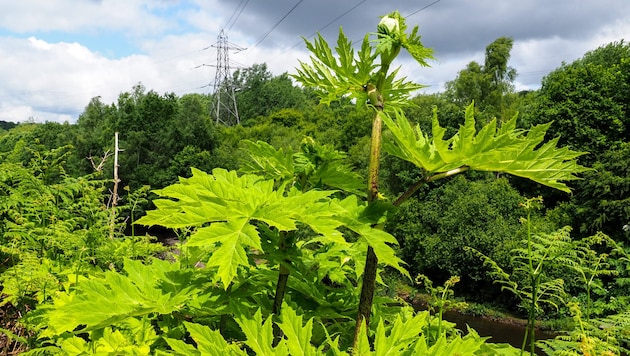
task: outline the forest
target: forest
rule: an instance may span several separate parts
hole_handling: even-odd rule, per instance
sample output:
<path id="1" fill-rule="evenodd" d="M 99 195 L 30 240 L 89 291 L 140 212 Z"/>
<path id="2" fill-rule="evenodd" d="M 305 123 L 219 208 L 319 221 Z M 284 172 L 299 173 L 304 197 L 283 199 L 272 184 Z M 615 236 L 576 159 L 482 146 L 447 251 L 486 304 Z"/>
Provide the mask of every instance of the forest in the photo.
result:
<path id="1" fill-rule="evenodd" d="M 214 94 L 160 94 L 139 83 L 109 104 L 95 96 L 74 123 L 0 123 L 0 354 L 49 355 L 524 355 L 623 355 L 630 350 L 630 45 L 623 41 L 603 45 L 547 74 L 537 91 L 517 92 L 513 84 L 518 72 L 508 65 L 514 39 L 502 36 L 486 46 L 484 63 L 471 62 L 437 94 L 417 94 L 422 85 L 397 76 L 395 57 L 405 51 L 428 71 L 433 54 L 396 11 L 385 17 L 356 50 L 340 30 L 339 38 L 305 41 L 312 58 L 297 65 L 296 74 L 273 75 L 263 62 L 234 72 L 230 84 L 234 87 L 241 123 L 230 127 L 217 122 L 211 110 Z M 442 316 L 449 309 L 483 315 L 494 309 L 526 320 L 526 333 L 520 348 L 481 337 L 473 330 L 460 330 Z M 542 324 L 552 328 L 557 337 L 536 341 L 534 330 Z M 119 136 L 118 183 L 113 178 L 116 132 Z M 413 308 L 419 299 L 425 308 Z"/>

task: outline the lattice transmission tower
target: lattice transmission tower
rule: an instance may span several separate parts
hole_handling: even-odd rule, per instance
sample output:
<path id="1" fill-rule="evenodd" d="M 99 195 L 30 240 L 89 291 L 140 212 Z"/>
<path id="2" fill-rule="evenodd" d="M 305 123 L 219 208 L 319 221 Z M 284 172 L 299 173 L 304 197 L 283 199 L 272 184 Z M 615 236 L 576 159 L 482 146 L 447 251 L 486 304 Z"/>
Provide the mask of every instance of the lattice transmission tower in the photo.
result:
<path id="1" fill-rule="evenodd" d="M 224 30 L 221 30 L 217 39 L 217 43 L 211 46 L 217 48 L 217 57 L 216 72 L 213 90 L 214 97 L 212 102 L 211 113 L 211 117 L 214 117 L 217 123 L 222 123 L 229 126 L 240 123 L 236 98 L 235 93 L 234 84 L 231 78 L 230 62 L 229 57 L 229 51 L 234 50 L 241 51 L 245 49 L 229 42 Z"/>

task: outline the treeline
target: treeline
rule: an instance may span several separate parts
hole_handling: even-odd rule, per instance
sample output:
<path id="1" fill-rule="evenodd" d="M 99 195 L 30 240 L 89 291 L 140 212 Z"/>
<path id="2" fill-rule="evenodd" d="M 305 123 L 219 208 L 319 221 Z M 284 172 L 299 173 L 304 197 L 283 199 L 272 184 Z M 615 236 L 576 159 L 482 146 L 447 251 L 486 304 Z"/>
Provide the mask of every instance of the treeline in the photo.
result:
<path id="1" fill-rule="evenodd" d="M 575 240 L 603 231 L 621 246 L 627 244 L 630 236 L 630 47 L 625 42 L 612 43 L 588 53 L 574 63 L 564 64 L 545 77 L 540 89 L 532 92 L 515 92 L 513 84 L 517 72 L 508 66 L 513 41 L 509 38 L 499 38 L 487 47 L 485 63 L 470 62 L 446 87 L 443 93 L 416 96 L 405 114 L 426 132 L 430 132 L 433 107 L 437 109 L 441 123 L 451 135 L 463 124 L 465 106 L 474 101 L 478 126 L 483 126 L 495 116 L 501 123 L 518 114 L 518 125 L 524 129 L 551 121 L 548 139 L 558 139 L 561 146 L 590 153 L 579 158 L 580 163 L 593 169 L 571 184 L 574 194 L 564 194 L 518 178 L 477 172 L 426 186 L 401 208 L 388 228 L 399 239 L 402 256 L 412 274 L 424 273 L 439 284 L 455 274 L 463 277 L 456 292 L 481 301 L 493 301 L 500 294 L 479 258 L 465 248 L 472 247 L 504 265 L 510 265 L 510 252 L 525 234 L 519 220 L 524 214 L 519 206 L 527 197 L 542 196 L 545 206 L 531 219 L 538 230 L 548 232 L 570 225 Z M 217 167 L 239 169 L 239 149 L 243 140 L 264 141 L 277 148 L 298 150 L 304 137 L 311 137 L 316 141 L 347 153 L 347 163 L 358 171 L 366 172 L 371 128 L 371 112 L 344 99 L 329 106 L 322 106 L 310 90 L 297 87 L 287 74 L 273 76 L 263 63 L 234 73 L 233 78 L 242 124 L 229 127 L 216 123 L 210 111 L 212 95 L 188 94 L 179 97 L 171 93 L 159 94 L 138 84 L 129 92 L 121 93 L 115 103 L 106 104 L 98 97 L 92 99 L 74 124 L 47 123 L 43 124 L 25 123 L 13 127 L 2 125 L 7 130 L 0 134 L 0 151 L 3 158 L 26 163 L 59 147 L 70 146 L 69 153 L 59 158 L 65 161 L 64 172 L 49 173 L 51 182 L 65 176 L 79 177 L 95 173 L 101 161 L 114 151 L 114 133 L 119 132 L 122 151 L 119 160 L 121 184 L 132 192 L 146 185 L 156 189 L 176 182 L 178 177 L 190 177 L 192 166 L 207 172 Z M 397 196 L 423 173 L 412 166 L 384 156 L 381 172 L 384 197 Z M 620 309 L 630 294 L 630 279 L 609 277 L 597 298 L 603 313 L 613 298 Z M 101 167 L 100 179 L 112 177 L 112 157 Z M 615 262 L 620 276 L 627 276 L 626 264 Z M 20 152 L 14 150 L 20 145 L 30 147 Z M 504 300 L 510 306 L 513 300 Z"/>

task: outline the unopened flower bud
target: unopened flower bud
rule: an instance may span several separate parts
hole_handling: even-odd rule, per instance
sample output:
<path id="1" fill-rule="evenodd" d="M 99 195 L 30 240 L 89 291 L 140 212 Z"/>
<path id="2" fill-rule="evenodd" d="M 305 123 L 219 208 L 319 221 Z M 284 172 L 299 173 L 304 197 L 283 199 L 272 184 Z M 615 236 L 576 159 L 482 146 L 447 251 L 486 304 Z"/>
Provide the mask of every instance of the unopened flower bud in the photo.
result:
<path id="1" fill-rule="evenodd" d="M 379 23 L 377 27 L 378 32 L 379 34 L 390 35 L 397 34 L 399 31 L 399 23 L 398 19 L 388 16 L 384 16 Z"/>

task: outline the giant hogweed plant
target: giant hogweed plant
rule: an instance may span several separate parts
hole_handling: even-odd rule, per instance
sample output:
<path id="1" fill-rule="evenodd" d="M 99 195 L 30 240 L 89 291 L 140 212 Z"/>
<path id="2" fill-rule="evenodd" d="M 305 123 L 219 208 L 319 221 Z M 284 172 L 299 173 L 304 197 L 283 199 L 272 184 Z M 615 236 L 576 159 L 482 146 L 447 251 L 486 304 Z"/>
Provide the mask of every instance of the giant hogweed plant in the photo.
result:
<path id="1" fill-rule="evenodd" d="M 379 266 L 389 266 L 409 277 L 393 247 L 398 241 L 381 229 L 393 205 L 400 205 L 423 184 L 469 170 L 499 171 L 517 175 L 569 192 L 564 182 L 575 179 L 575 174 L 585 170 L 574 161 L 581 153 L 556 147 L 557 140 L 542 143 L 548 124 L 518 131 L 515 118 L 498 127 L 495 120 L 476 132 L 472 104 L 466 111 L 465 123 L 454 136 L 448 139 L 434 114 L 432 136 L 409 124 L 401 108 L 409 104 L 409 95 L 422 86 L 397 77 L 398 70 L 389 68 L 402 49 L 406 49 L 419 64 L 425 66 L 432 52 L 422 45 L 417 27 L 408 34 L 404 19 L 396 11 L 382 18 L 375 34 L 366 35 L 357 53 L 341 30 L 334 54 L 322 36 L 305 44 L 312 53 L 310 64 L 301 63 L 295 78 L 302 83 L 316 88 L 324 104 L 345 96 L 374 108 L 374 115 L 367 188 L 356 186 L 361 179 L 342 164 L 342 155 L 306 142 L 299 153 L 277 150 L 263 143 L 247 143 L 250 159 L 241 173 L 217 168 L 210 173 L 193 169 L 193 175 L 157 192 L 156 208 L 137 223 L 187 229 L 192 233 L 182 245 L 182 255 L 204 262 L 197 269 L 177 262 L 171 268 L 158 261 L 142 266 L 128 260 L 124 273 L 108 272 L 104 277 L 80 283 L 55 297 L 52 304 L 33 315 L 42 331 L 58 351 L 87 346 L 93 353 L 106 342 L 112 348 L 116 339 L 121 349 L 140 342 L 143 354 L 147 346 L 164 354 L 212 354 L 216 348 L 241 355 L 244 350 L 260 354 L 425 354 L 469 354 L 498 352 L 473 333 L 461 339 L 457 334 L 426 335 L 428 319 L 424 313 L 415 314 L 404 308 L 395 316 L 384 318 L 373 300 Z M 384 200 L 377 187 L 381 147 L 392 155 L 414 163 L 424 171 L 423 178 L 398 199 Z M 358 305 L 353 336 L 342 327 L 328 333 L 337 324 L 345 325 L 348 316 L 338 309 Z M 383 123 L 391 131 L 390 141 L 382 141 Z M 313 316 L 305 325 L 297 312 Z M 81 311 L 86 304 L 95 310 L 89 316 Z M 373 311 L 378 324 L 370 326 L 369 319 Z M 129 302 L 122 309 L 118 297 Z M 137 278 L 137 270 L 143 270 L 144 278 Z M 185 342 L 191 337 L 196 347 Z M 360 284 L 360 295 L 354 292 Z"/>
<path id="2" fill-rule="evenodd" d="M 147 224 L 157 224 L 173 228 L 193 228 L 179 255 L 186 261 L 192 258 L 203 262 L 204 269 L 196 269 L 177 261 L 167 272 L 160 272 L 166 262 L 155 261 L 146 266 L 127 260 L 122 273 L 110 271 L 102 278 L 92 278 L 53 298 L 53 304 L 33 314 L 32 319 L 41 329 L 40 335 L 50 338 L 58 352 L 67 352 L 69 347 L 98 350 L 104 336 L 118 335 L 121 349 L 133 345 L 138 336 L 126 325 L 146 319 L 156 336 L 172 339 L 182 338 L 172 331 L 185 328 L 182 320 L 201 319 L 217 326 L 222 333 L 234 338 L 234 327 L 238 321 L 232 315 L 251 315 L 262 306 L 265 313 L 279 314 L 289 284 L 288 301 L 316 317 L 317 343 L 325 342 L 323 335 L 330 331 L 341 332 L 339 325 L 352 320 L 351 311 L 357 302 L 354 288 L 363 270 L 361 263 L 367 244 L 379 246 L 379 257 L 388 265 L 405 273 L 390 244 L 395 243 L 393 236 L 372 227 L 387 210 L 370 208 L 354 195 L 335 190 L 321 190 L 314 187 L 342 187 L 350 191 L 357 190 L 360 178 L 342 163 L 343 154 L 306 138 L 299 153 L 277 150 L 262 142 L 248 142 L 248 163 L 243 165 L 243 171 L 261 173 L 259 175 L 216 169 L 210 174 L 193 169 L 193 176 L 156 192 L 161 198 L 154 201 L 156 208 L 137 222 Z M 274 292 L 269 291 L 274 271 L 277 276 Z M 278 325 L 276 341 L 286 332 Z M 75 335 L 89 335 L 87 342 L 81 342 Z M 175 284 L 188 288 L 163 288 Z M 179 343 L 170 341 L 172 349 Z"/>
<path id="3" fill-rule="evenodd" d="M 543 144 L 544 136 L 550 124 L 539 125 L 528 130 L 516 129 L 516 116 L 499 126 L 495 119 L 477 131 L 475 127 L 473 103 L 467 108 L 464 123 L 455 135 L 449 138 L 444 138 L 446 130 L 440 126 L 436 111 L 433 117 L 431 135 L 422 132 L 419 126 L 413 126 L 405 117 L 402 107 L 409 104 L 409 95 L 422 86 L 397 77 L 398 68 L 390 72 L 390 66 L 401 50 L 405 49 L 421 66 L 427 66 L 427 60 L 431 58 L 431 51 L 422 45 L 417 26 L 408 34 L 404 18 L 396 11 L 382 18 L 372 39 L 367 34 L 356 54 L 351 42 L 340 30 L 334 56 L 331 48 L 321 35 L 312 42 L 305 42 L 312 55 L 310 63 L 301 62 L 295 78 L 305 85 L 314 87 L 320 95 L 322 103 L 329 103 L 343 96 L 356 99 L 357 103 L 368 103 L 374 110 L 374 114 L 367 191 L 367 204 L 373 204 L 379 199 L 378 176 L 381 147 L 391 155 L 410 162 L 422 169 L 423 177 L 400 197 L 394 200 L 394 205 L 399 205 L 414 193 L 423 184 L 470 170 L 502 172 L 530 179 L 537 182 L 566 192 L 571 191 L 564 182 L 576 179 L 575 175 L 586 170 L 574 160 L 584 153 L 557 147 L 557 138 Z M 361 325 L 369 323 L 378 257 L 374 246 L 368 246 L 361 296 L 355 328 L 355 346 L 358 342 Z M 391 140 L 383 141 L 382 130 L 383 122 L 391 133 Z"/>

